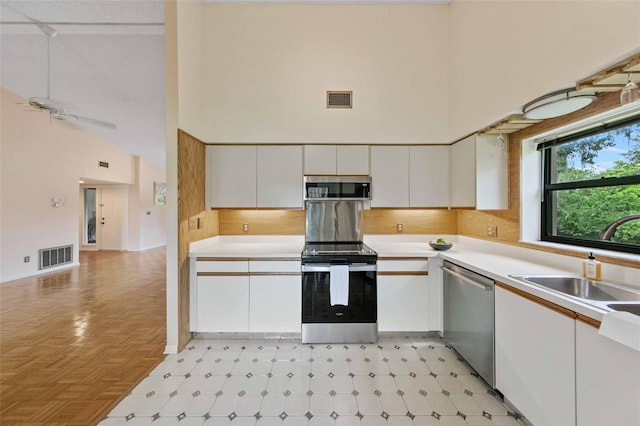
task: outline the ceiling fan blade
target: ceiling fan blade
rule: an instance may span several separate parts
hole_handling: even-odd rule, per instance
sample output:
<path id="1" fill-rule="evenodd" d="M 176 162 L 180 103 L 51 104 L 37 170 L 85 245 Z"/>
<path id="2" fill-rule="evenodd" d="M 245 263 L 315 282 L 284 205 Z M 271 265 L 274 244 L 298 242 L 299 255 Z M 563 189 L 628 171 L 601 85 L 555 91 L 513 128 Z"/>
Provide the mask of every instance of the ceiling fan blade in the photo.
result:
<path id="1" fill-rule="evenodd" d="M 110 122 L 95 119 L 68 113 L 64 112 L 64 116 L 75 119 L 80 122 L 96 125 L 115 130 L 117 127 L 116 125 Z"/>
<path id="2" fill-rule="evenodd" d="M 4 6 L 16 13 L 22 16 L 30 22 L 37 26 L 44 34 L 50 37 L 57 37 L 58 33 L 55 29 L 48 25 L 44 23 L 21 12 L 8 4 L 4 4 Z"/>

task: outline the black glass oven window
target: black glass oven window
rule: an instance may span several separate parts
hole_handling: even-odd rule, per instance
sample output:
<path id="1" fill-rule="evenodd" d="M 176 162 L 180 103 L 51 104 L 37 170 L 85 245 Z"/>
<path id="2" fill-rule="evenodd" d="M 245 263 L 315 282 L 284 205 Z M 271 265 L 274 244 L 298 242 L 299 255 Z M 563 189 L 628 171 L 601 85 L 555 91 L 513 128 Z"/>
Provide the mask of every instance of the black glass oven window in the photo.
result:
<path id="1" fill-rule="evenodd" d="M 357 271 L 349 273 L 349 306 L 337 305 L 331 306 L 330 299 L 330 272 L 303 272 L 302 307 L 302 323 L 377 323 L 377 304 L 376 271 Z"/>

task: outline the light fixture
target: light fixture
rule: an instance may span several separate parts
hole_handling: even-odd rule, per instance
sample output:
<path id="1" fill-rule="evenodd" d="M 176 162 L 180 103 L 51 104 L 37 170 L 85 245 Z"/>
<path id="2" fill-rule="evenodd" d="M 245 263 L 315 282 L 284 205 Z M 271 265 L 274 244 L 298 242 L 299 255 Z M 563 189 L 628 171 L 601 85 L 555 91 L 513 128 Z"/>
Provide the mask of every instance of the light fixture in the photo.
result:
<path id="1" fill-rule="evenodd" d="M 546 119 L 560 116 L 575 112 L 591 104 L 598 97 L 592 92 L 579 92 L 573 89 L 565 89 L 548 94 L 538 98 L 524 105 L 523 110 L 524 119 Z"/>
<path id="2" fill-rule="evenodd" d="M 624 105 L 638 101 L 640 98 L 640 90 L 637 84 L 631 80 L 629 72 L 628 75 L 628 81 L 621 91 L 620 97 L 620 101 L 621 105 Z"/>
<path id="3" fill-rule="evenodd" d="M 505 139 L 502 134 L 501 132 L 497 137 L 497 146 L 500 151 L 504 153 L 505 151 Z"/>

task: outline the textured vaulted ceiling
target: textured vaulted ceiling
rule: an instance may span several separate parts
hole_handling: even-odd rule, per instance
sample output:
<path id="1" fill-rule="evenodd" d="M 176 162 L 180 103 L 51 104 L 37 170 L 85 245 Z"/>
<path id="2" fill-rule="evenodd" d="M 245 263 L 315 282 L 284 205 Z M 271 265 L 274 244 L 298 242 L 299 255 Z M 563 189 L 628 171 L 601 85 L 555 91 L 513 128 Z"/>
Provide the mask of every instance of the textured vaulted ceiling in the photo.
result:
<path id="1" fill-rule="evenodd" d="M 0 4 L 0 85 L 24 98 L 46 96 L 47 78 L 47 36 L 24 16 L 46 23 L 59 33 L 50 40 L 50 99 L 62 104 L 70 113 L 115 123 L 116 130 L 70 120 L 69 124 L 96 135 L 163 168 L 165 164 L 164 67 L 164 0 L 84 0 L 80 1 L 60 0 L 39 1 L 27 0 L 10 1 L 2 0 Z"/>

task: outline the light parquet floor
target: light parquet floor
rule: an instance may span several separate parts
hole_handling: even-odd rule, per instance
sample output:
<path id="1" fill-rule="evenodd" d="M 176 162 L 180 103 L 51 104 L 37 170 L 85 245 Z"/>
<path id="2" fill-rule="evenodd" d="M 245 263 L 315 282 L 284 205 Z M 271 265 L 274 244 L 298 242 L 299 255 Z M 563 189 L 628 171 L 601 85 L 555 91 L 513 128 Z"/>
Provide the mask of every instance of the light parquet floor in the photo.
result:
<path id="1" fill-rule="evenodd" d="M 166 256 L 164 247 L 141 252 L 81 252 L 80 267 L 49 275 L 22 279 L 0 284 L 0 424 L 95 425 L 162 360 L 166 339 Z"/>

